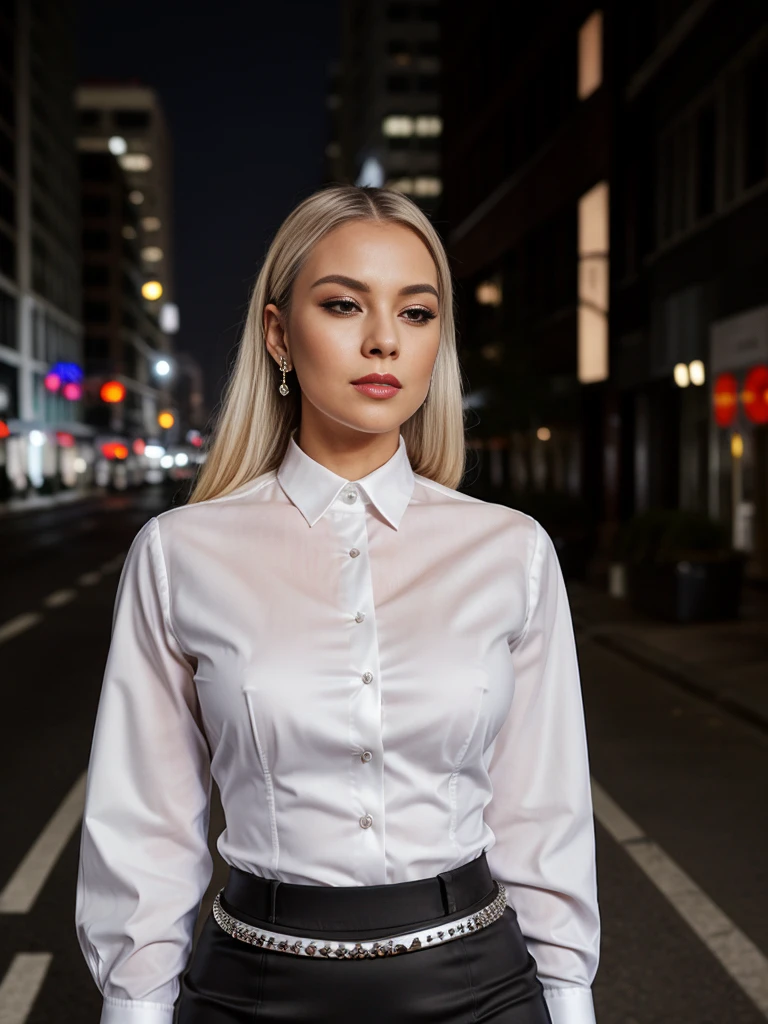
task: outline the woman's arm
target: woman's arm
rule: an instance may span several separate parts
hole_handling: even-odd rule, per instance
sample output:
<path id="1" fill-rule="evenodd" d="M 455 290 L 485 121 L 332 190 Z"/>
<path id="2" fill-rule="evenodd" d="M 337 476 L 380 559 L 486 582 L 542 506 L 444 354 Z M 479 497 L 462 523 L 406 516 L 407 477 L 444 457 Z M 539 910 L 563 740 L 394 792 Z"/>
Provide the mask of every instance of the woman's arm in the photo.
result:
<path id="1" fill-rule="evenodd" d="M 210 880 L 213 866 L 207 843 L 210 802 L 210 755 L 201 724 L 192 670 L 173 632 L 169 615 L 169 590 L 158 519 L 151 518 L 131 543 L 118 586 L 113 616 L 111 642 L 98 706 L 89 765 L 81 840 L 75 911 L 77 938 L 94 980 L 104 997 L 101 1024 L 171 1024 L 181 974 L 188 960 L 200 902 Z"/>
<path id="2" fill-rule="evenodd" d="M 527 945 L 538 964 L 538 971 L 553 1024 L 591 1024 L 595 1021 L 591 988 L 599 961 L 600 922 L 597 898 L 594 829 L 586 736 L 576 648 L 568 600 L 559 561 L 551 539 L 534 519 L 529 545 L 528 604 L 523 632 L 510 644 L 516 687 L 510 711 L 498 736 L 490 764 L 494 795 L 484 815 L 497 840 L 487 855 L 494 876 L 504 883 Z"/>

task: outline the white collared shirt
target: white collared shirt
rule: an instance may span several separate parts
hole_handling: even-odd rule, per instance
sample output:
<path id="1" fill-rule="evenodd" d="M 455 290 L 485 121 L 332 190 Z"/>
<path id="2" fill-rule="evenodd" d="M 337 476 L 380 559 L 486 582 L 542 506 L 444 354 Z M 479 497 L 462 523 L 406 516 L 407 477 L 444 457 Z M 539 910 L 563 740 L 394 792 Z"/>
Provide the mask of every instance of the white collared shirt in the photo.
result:
<path id="1" fill-rule="evenodd" d="M 101 1024 L 170 1024 L 200 905 L 213 873 L 207 838 L 211 772 L 220 790 L 227 826 L 216 845 L 228 865 L 290 883 L 343 886 L 407 882 L 461 866 L 485 850 L 493 877 L 503 882 L 542 982 L 553 1024 L 594 1024 L 591 984 L 597 970 L 600 934 L 589 766 L 577 657 L 565 586 L 551 539 L 535 519 L 505 506 L 482 501 L 413 473 L 402 435 L 396 454 L 358 482 L 347 481 L 312 459 L 291 439 L 282 464 L 226 496 L 171 509 L 147 521 L 131 544 L 119 582 L 89 765 L 76 898 L 77 940 L 104 999 Z"/>

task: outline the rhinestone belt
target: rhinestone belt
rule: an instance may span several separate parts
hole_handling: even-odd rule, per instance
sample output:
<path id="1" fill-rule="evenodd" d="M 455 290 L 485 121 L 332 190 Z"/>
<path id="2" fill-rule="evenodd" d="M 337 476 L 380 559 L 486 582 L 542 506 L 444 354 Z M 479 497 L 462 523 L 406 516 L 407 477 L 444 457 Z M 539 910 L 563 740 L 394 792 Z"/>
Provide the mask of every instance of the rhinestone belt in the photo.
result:
<path id="1" fill-rule="evenodd" d="M 262 948 L 298 955 L 323 958 L 360 959 L 396 955 L 433 947 L 478 931 L 501 917 L 506 906 L 506 891 L 501 882 L 496 881 L 499 890 L 485 908 L 466 916 L 442 923 L 440 928 L 432 928 L 384 939 L 361 941 L 324 940 L 268 931 L 241 921 L 224 910 L 220 901 L 223 888 L 218 892 L 213 904 L 213 915 L 220 927 L 232 937 Z"/>

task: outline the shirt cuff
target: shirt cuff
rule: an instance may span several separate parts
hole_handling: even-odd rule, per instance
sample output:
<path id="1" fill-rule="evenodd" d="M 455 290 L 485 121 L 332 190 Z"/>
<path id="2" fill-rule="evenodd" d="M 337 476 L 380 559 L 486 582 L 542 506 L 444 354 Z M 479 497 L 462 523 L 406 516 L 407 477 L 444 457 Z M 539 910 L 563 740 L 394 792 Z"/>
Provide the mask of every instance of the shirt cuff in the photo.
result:
<path id="1" fill-rule="evenodd" d="M 579 986 L 567 987 L 545 987 L 543 993 L 551 1019 L 552 1024 L 596 1024 L 593 1000 L 591 988 L 586 988 Z"/>
<path id="2" fill-rule="evenodd" d="M 173 1024 L 174 1006 L 170 1004 L 128 1000 L 107 996 L 103 1002 L 100 1024 Z"/>

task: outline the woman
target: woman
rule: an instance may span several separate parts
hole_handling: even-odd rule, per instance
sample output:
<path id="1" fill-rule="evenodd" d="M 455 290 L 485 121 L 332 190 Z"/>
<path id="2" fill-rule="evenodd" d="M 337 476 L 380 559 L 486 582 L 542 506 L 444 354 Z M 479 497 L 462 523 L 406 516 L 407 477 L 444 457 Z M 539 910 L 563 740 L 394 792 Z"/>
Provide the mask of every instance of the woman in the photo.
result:
<path id="1" fill-rule="evenodd" d="M 189 503 L 151 518 L 134 538 L 121 575 L 91 754 L 81 844 L 76 916 L 80 946 L 104 998 L 101 1024 L 240 1024 L 246 1022 L 589 1024 L 595 1020 L 590 987 L 597 969 L 600 932 L 587 749 L 576 652 L 564 583 L 550 538 L 535 519 L 456 491 L 464 469 L 462 399 L 447 258 L 431 223 L 407 197 L 387 190 L 333 185 L 302 201 L 277 232 L 257 281 L 213 445 Z M 190 959 L 195 922 L 213 870 L 207 840 L 211 774 L 220 788 L 227 826 L 216 844 L 230 871 Z"/>

